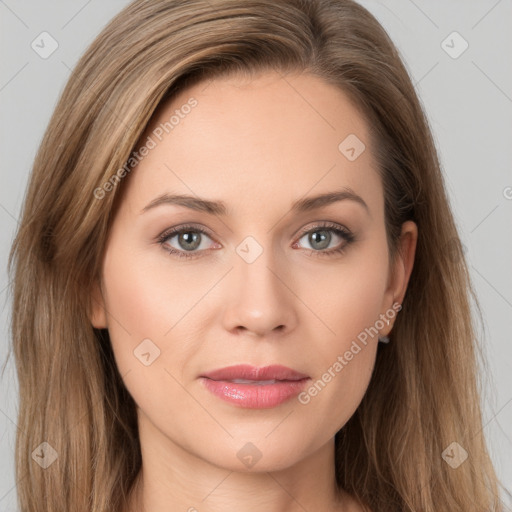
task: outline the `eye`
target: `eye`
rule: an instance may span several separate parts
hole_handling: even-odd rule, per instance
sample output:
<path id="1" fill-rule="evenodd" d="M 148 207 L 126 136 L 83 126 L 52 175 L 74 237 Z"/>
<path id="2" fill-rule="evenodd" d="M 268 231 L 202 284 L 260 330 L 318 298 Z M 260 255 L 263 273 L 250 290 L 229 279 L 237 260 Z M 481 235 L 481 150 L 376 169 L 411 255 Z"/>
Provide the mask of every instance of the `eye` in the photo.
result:
<path id="1" fill-rule="evenodd" d="M 198 253 L 209 249 L 204 246 L 205 238 L 211 239 L 207 231 L 197 226 L 191 225 L 184 225 L 178 227 L 172 228 L 161 234 L 158 238 L 158 243 L 168 252 L 179 257 L 189 258 L 198 256 Z M 219 243 L 216 248 L 220 247 Z"/>
<path id="2" fill-rule="evenodd" d="M 157 242 L 169 253 L 181 258 L 189 258 L 200 257 L 202 253 L 212 248 L 216 249 L 222 246 L 213 240 L 207 231 L 199 226 L 191 225 L 182 225 L 167 230 L 158 237 Z M 320 256 L 332 256 L 343 253 L 349 244 L 355 241 L 355 237 L 349 230 L 335 223 L 325 222 L 302 231 L 299 240 L 292 245 L 293 249 L 301 248 L 299 243 L 303 238 L 312 248 L 305 248 L 309 255 Z M 214 246 L 209 248 L 206 239 L 210 239 Z M 337 243 L 334 247 L 330 247 L 333 242 Z"/>
<path id="3" fill-rule="evenodd" d="M 318 256 L 329 256 L 343 253 L 349 244 L 355 240 L 355 236 L 347 229 L 337 224 L 327 222 L 315 226 L 302 233 L 298 241 L 292 246 L 297 249 L 299 240 L 304 240 L 310 245 L 311 249 L 306 248 L 308 254 Z M 334 241 L 334 247 L 331 246 Z M 339 244 L 341 239 L 342 245 Z"/>

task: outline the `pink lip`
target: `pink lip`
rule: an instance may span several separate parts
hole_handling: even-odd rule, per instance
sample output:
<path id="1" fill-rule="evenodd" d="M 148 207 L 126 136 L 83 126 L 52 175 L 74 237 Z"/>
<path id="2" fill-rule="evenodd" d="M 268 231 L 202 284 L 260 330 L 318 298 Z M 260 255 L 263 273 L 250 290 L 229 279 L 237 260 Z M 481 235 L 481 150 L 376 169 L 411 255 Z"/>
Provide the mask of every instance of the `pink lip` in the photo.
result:
<path id="1" fill-rule="evenodd" d="M 218 369 L 200 376 L 203 383 L 210 392 L 222 399 L 240 407 L 249 408 L 272 408 L 284 402 L 299 393 L 304 387 L 309 378 L 308 376 L 281 365 L 273 365 L 259 368 L 249 365 L 238 365 L 229 367 Z M 264 384 L 250 383 L 236 383 L 231 381 L 238 379 L 257 381 L 265 381 L 274 380 L 277 382 Z"/>

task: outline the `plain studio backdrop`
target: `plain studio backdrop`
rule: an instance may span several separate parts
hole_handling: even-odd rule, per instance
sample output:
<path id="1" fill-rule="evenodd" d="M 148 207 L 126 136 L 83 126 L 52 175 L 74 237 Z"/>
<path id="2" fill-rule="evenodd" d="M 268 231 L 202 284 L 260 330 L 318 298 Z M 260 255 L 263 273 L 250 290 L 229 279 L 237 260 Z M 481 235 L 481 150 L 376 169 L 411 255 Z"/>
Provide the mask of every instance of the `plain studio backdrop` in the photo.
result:
<path id="1" fill-rule="evenodd" d="M 512 139 L 512 68 L 508 60 L 512 50 L 512 0 L 388 0 L 380 2 L 365 0 L 360 2 L 377 17 L 398 47 L 425 108 L 438 149 L 449 195 L 476 291 L 486 320 L 480 331 L 490 369 L 484 395 L 484 429 L 498 475 L 510 494 L 503 496 L 503 502 L 512 509 Z M 11 310 L 6 265 L 33 159 L 59 95 L 80 56 L 107 22 L 129 2 L 125 0 L 55 0 L 51 2 L 0 0 L 0 156 L 0 365 L 6 360 L 9 338 L 9 321 Z M 17 411 L 17 383 L 12 357 L 0 383 L 0 511 L 17 512 L 14 470 L 14 453 Z"/>

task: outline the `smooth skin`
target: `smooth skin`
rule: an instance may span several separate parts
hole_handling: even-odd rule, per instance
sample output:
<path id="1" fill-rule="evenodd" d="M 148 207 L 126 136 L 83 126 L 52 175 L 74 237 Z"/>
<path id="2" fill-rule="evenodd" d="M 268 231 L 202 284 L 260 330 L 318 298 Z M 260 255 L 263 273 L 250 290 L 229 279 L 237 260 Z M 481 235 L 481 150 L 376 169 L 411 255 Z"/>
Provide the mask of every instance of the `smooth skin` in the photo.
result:
<path id="1" fill-rule="evenodd" d="M 158 143 L 123 181 L 123 196 L 113 221 L 104 257 L 101 283 L 93 293 L 92 325 L 108 329 L 118 369 L 137 406 L 143 465 L 128 512 L 209 511 L 237 512 L 362 511 L 351 497 L 335 488 L 334 437 L 357 409 L 368 387 L 375 360 L 378 340 L 376 335 L 305 405 L 295 397 L 271 409 L 248 409 L 232 405 L 209 393 L 198 376 L 217 368 L 246 363 L 258 366 L 282 364 L 310 376 L 314 384 L 351 346 L 356 337 L 403 300 L 413 264 L 418 227 L 409 220 L 402 228 L 402 253 L 391 270 L 385 231 L 383 188 L 372 155 L 366 122 L 342 91 L 309 74 L 282 75 L 268 71 L 252 79 L 233 76 L 193 85 L 159 108 L 141 141 L 151 135 Z M 226 204 L 225 216 L 166 202 L 144 210 L 147 205 L 164 193 L 186 195 Z M 363 199 L 368 208 L 353 199 L 344 199 L 299 213 L 290 212 L 294 201 L 346 188 Z M 198 103 L 159 141 L 151 133 L 193 97 Z M 351 162 L 337 147 L 351 133 L 367 146 L 360 156 Z M 134 355 L 138 346 L 148 338 L 161 353 L 147 366 Z M 255 446 L 262 457 L 250 468 L 236 455 L 248 442 Z M 158 237 L 168 229 L 188 223 L 209 233 L 175 234 L 160 242 Z M 236 251 L 239 246 L 254 252 L 259 245 L 263 252 L 250 264 Z M 322 225 L 325 221 L 349 232 L 356 238 L 351 242 Z M 378 331 L 382 337 L 391 331 L 395 318 Z M 193 256 L 187 259 L 168 252 L 173 249 Z M 258 244 L 239 245 L 249 236 Z M 343 247 L 341 254 L 331 251 Z"/>

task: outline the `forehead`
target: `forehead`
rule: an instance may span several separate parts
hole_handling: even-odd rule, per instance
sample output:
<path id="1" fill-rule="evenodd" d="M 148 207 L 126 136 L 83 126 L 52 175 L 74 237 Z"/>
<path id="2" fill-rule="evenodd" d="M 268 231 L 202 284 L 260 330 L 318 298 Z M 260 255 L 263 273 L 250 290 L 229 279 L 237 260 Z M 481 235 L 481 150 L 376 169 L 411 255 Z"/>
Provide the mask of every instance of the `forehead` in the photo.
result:
<path id="1" fill-rule="evenodd" d="M 252 78 L 233 76 L 198 83 L 182 91 L 157 109 L 141 140 L 141 146 L 151 147 L 133 170 L 127 184 L 127 199 L 134 208 L 140 208 L 156 196 L 164 192 L 196 195 L 200 197 L 221 199 L 235 209 L 261 209 L 262 204 L 269 208 L 278 202 L 289 204 L 310 192 L 315 194 L 345 187 L 349 187 L 365 198 L 365 202 L 380 205 L 382 190 L 372 153 L 366 121 L 342 90 L 309 74 L 282 75 L 268 71 Z"/>

